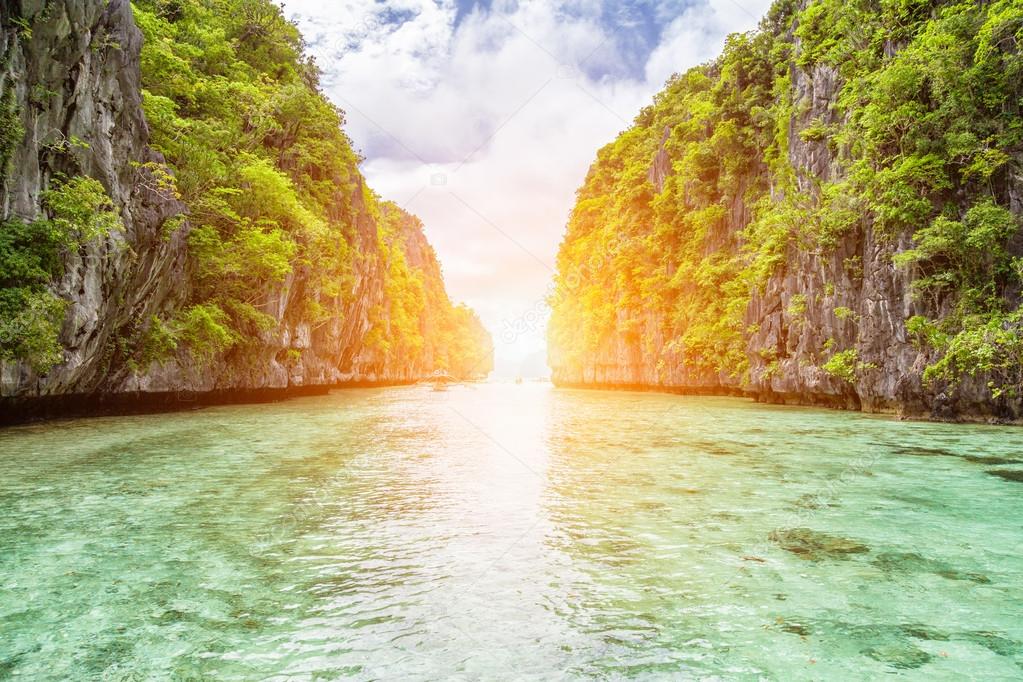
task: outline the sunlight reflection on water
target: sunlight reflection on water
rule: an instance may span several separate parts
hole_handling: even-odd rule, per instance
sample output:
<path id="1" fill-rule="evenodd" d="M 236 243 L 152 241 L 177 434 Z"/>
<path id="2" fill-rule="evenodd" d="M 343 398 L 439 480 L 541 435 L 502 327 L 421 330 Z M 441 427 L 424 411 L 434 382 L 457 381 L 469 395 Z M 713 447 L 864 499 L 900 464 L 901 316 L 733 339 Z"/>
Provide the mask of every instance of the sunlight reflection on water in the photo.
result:
<path id="1" fill-rule="evenodd" d="M 529 383 L 460 386 L 439 394 L 422 387 L 347 391 L 274 405 L 220 408 L 180 414 L 60 422 L 0 431 L 7 472 L 0 483 L 0 678 L 121 679 L 212 676 L 218 679 L 436 679 L 679 678 L 868 679 L 895 672 L 926 678 L 984 671 L 986 678 L 1023 677 L 1023 486 L 991 473 L 1023 468 L 1023 430 L 895 422 L 853 414 L 761 406 L 729 399 L 558 390 Z"/>

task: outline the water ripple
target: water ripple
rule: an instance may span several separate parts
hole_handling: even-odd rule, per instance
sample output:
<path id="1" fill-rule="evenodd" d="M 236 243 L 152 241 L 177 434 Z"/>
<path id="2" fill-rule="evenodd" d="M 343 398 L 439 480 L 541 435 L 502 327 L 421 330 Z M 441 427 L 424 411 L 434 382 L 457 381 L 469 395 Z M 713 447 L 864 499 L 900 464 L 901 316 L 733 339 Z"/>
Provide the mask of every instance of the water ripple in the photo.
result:
<path id="1" fill-rule="evenodd" d="M 1012 472 L 1023 451 L 1023 431 L 1007 429 L 903 423 L 845 413 L 764 406 L 728 399 L 570 391 L 529 384 L 459 387 L 442 394 L 416 388 L 348 391 L 275 405 L 218 408 L 182 414 L 74 421 L 0 431 L 6 469 L 0 491 L 0 678 L 27 679 L 623 679 L 873 679 L 890 673 L 944 679 L 984 672 L 989 679 L 1023 677 L 1023 486 Z"/>

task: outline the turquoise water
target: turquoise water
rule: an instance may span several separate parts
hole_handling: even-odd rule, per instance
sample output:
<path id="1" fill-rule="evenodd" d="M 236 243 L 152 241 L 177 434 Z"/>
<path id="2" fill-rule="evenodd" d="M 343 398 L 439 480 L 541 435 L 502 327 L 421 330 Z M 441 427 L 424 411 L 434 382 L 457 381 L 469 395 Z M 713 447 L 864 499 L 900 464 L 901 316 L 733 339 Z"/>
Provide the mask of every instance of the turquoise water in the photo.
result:
<path id="1" fill-rule="evenodd" d="M 779 679 L 1023 679 L 1023 429 L 896 422 L 847 413 L 767 407 L 730 399 L 555 390 L 545 385 L 488 384 L 435 392 L 420 387 L 347 391 L 274 405 L 217 408 L 181 414 L 57 422 L 0 431 L 0 678 L 27 679 Z"/>

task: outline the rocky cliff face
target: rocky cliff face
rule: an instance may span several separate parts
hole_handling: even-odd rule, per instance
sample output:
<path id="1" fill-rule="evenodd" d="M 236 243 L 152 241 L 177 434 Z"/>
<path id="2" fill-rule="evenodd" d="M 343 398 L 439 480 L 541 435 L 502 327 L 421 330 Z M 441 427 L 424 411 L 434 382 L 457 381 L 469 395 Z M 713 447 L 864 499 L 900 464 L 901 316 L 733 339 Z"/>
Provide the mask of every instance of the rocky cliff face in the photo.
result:
<path id="1" fill-rule="evenodd" d="M 155 364 L 143 372 L 124 370 L 124 380 L 115 384 L 114 391 L 140 391 L 146 393 L 236 391 L 259 389 L 294 389 L 351 384 L 386 384 L 415 382 L 437 369 L 432 353 L 420 358 L 394 358 L 366 341 L 374 323 L 387 327 L 385 281 L 388 264 L 381 258 L 379 226 L 363 205 L 361 188 L 350 198 L 355 208 L 354 246 L 360 256 L 355 260 L 352 289 L 324 302 L 332 314 L 324 321 L 312 322 L 300 301 L 308 272 L 297 271 L 289 275 L 263 310 L 278 322 L 275 328 L 262 334 L 254 349 L 250 343 L 242 352 L 231 352 L 211 366 L 198 365 L 184 352 L 173 360 Z M 428 333 L 439 319 L 441 306 L 450 306 L 443 282 L 440 266 L 417 218 L 403 213 L 396 241 L 410 267 L 419 273 L 431 294 L 429 300 L 438 309 L 426 308 L 421 322 L 421 333 Z M 489 367 L 482 367 L 481 375 L 489 372 Z"/>
<path id="2" fill-rule="evenodd" d="M 296 266 L 259 311 L 275 319 L 277 326 L 208 363 L 200 363 L 185 350 L 141 368 L 133 359 L 133 349 L 152 317 L 169 314 L 190 296 L 187 211 L 153 176 L 151 166 L 164 160 L 149 147 L 149 132 L 141 104 L 139 55 L 142 41 L 128 0 L 18 0 L 0 5 L 0 87 L 24 133 L 13 146 L 0 189 L 0 218 L 32 221 L 42 216 L 41 197 L 56 177 L 88 176 L 101 182 L 123 220 L 123 228 L 64 256 L 64 275 L 52 284 L 52 292 L 69 303 L 60 337 L 65 361 L 42 375 L 25 362 L 0 360 L 0 396 L 9 410 L 37 398 L 82 395 L 197 393 L 301 389 L 357 382 L 408 382 L 434 370 L 430 358 L 413 362 L 388 356 L 365 342 L 372 325 L 386 325 L 385 272 L 378 219 L 365 203 L 361 177 L 357 179 L 346 214 L 355 216 L 346 232 L 353 258 L 350 289 L 329 296 L 318 294 L 320 304 L 330 315 L 313 318 L 301 301 L 311 273 Z M 408 216 L 401 240 L 406 259 L 431 292 L 431 305 L 450 307 L 437 261 L 417 222 Z M 171 230 L 169 225 L 184 218 L 184 228 Z"/>
<path id="3" fill-rule="evenodd" d="M 111 367 L 111 341 L 133 324 L 157 312 L 177 295 L 185 264 L 184 232 L 164 240 L 160 227 L 182 208 L 153 190 L 138 165 L 157 160 L 147 146 L 148 131 L 141 109 L 137 56 L 142 42 L 127 1 L 115 0 L 107 4 L 87 0 L 52 2 L 29 1 L 1 6 L 0 52 L 3 56 L 0 84 L 5 94 L 13 92 L 13 104 L 26 134 L 13 150 L 2 184 L 3 218 L 35 219 L 39 216 L 41 194 L 57 174 L 92 176 L 101 182 L 122 214 L 124 232 L 86 245 L 77 252 L 68 254 L 64 277 L 53 285 L 56 294 L 71 302 L 62 333 L 67 361 L 44 377 L 37 377 L 22 363 L 2 362 L 2 396 L 87 392 L 117 384 L 117 368 Z M 41 17 L 30 26 L 14 17 Z"/>
<path id="4" fill-rule="evenodd" d="M 745 317 L 746 325 L 757 330 L 750 336 L 752 391 L 762 399 L 801 402 L 815 402 L 870 411 L 899 412 L 920 415 L 933 406 L 936 396 L 923 390 L 921 375 L 930 358 L 909 340 L 905 323 L 912 315 L 924 312 L 912 299 L 910 272 L 894 267 L 893 254 L 908 247 L 909 239 L 877 241 L 872 224 L 864 222 L 827 253 L 808 252 L 794 245 L 787 250 L 783 266 L 773 274 L 763 291 L 754 293 Z M 803 140 L 798 133 L 816 121 L 833 125 L 840 81 L 836 72 L 828 66 L 817 66 L 809 71 L 794 69 L 792 83 L 792 100 L 805 104 L 791 122 L 789 162 L 796 171 L 798 191 L 810 194 L 822 183 L 839 181 L 845 176 L 835 152 L 822 140 Z M 863 362 L 877 365 L 879 371 L 865 372 L 853 385 L 820 368 L 820 350 L 830 339 L 837 348 L 856 348 Z M 965 411 L 979 413 L 984 404 L 970 404 Z"/>
<path id="5" fill-rule="evenodd" d="M 942 319 L 955 304 L 922 297 L 913 288 L 920 271 L 897 266 L 895 256 L 914 247 L 914 231 L 882 229 L 876 216 L 860 204 L 837 239 L 823 247 L 801 236 L 800 220 L 813 223 L 825 203 L 824 188 L 845 187 L 853 174 L 850 147 L 859 141 L 828 134 L 850 125 L 850 106 L 839 103 L 846 80 L 834 65 L 805 59 L 799 26 L 819 4 L 842 13 L 836 3 L 779 3 L 758 37 L 732 48 L 726 59 L 737 61 L 767 43 L 789 58 L 774 62 L 773 89 L 751 96 L 754 87 L 719 64 L 680 77 L 672 91 L 659 95 L 657 107 L 640 115 L 636 128 L 603 151 L 584 186 L 562 252 L 550 347 L 554 381 L 562 385 L 651 388 L 690 393 L 744 394 L 764 401 L 823 405 L 928 418 L 1017 421 L 1023 413 L 1016 388 L 993 392 L 984 368 L 956 379 L 925 381 L 924 372 L 948 350 L 928 347 L 906 329 L 913 316 Z M 1023 255 L 1017 220 L 1023 215 L 1020 150 L 1005 147 L 1007 163 L 996 175 L 994 200 L 1016 217 L 1017 235 L 1007 240 L 1009 256 Z M 765 208 L 792 198 L 813 208 L 801 213 L 775 211 L 786 234 L 766 277 L 751 284 L 749 273 L 772 245 L 762 239 Z M 686 309 L 696 300 L 711 307 L 728 296 L 742 304 L 732 320 L 712 333 L 690 335 L 692 328 L 717 323 Z M 739 114 L 723 113 L 703 125 L 700 110 L 686 111 L 686 102 L 699 95 L 707 82 L 717 85 L 705 99 L 736 108 L 731 92 L 752 99 Z M 764 126 L 764 134 L 745 158 L 721 144 L 736 126 L 753 130 L 773 112 L 777 130 Z M 582 263 L 577 250 L 593 252 L 613 220 L 620 244 L 590 264 Z M 601 305 L 577 303 L 600 283 L 615 312 L 610 322 L 596 323 Z M 966 189 L 959 187 L 936 202 L 949 215 L 962 215 L 969 202 Z M 630 186 L 624 178 L 631 158 L 647 164 L 646 187 Z M 998 307 L 1012 311 L 1020 304 L 1017 286 L 1002 287 Z M 633 191 L 638 200 L 632 206 L 594 209 L 600 203 Z M 907 43 L 886 42 L 876 68 L 889 64 Z M 566 329 L 585 329 L 589 324 L 598 330 L 589 346 L 574 341 Z M 849 361 L 844 369 L 826 362 L 842 349 Z M 641 271 L 648 294 L 630 280 Z M 919 119 L 941 100 L 920 104 Z M 780 159 L 771 159 L 776 139 L 782 139 Z M 725 338 L 742 352 L 729 355 Z M 647 251 L 644 243 L 655 242 L 661 251 Z M 679 243 L 696 244 L 687 252 Z"/>

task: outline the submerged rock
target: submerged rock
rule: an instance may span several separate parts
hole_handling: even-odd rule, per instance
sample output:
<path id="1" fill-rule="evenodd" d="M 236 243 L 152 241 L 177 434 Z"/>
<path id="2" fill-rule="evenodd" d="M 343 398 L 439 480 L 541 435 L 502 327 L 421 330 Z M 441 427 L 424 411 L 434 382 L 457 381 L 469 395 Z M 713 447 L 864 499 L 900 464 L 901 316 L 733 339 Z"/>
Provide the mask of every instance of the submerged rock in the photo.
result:
<path id="1" fill-rule="evenodd" d="M 851 555 L 869 552 L 869 547 L 851 539 L 834 536 L 804 528 L 774 530 L 769 535 L 769 539 L 784 549 L 805 559 L 816 561 L 824 559 L 844 559 Z"/>
<path id="2" fill-rule="evenodd" d="M 913 446 L 901 446 L 892 450 L 895 454 L 908 456 L 921 457 L 961 457 L 958 453 L 943 449 Z"/>
<path id="3" fill-rule="evenodd" d="M 851 646 L 861 654 L 897 669 L 917 669 L 933 659 L 933 655 L 919 648 L 912 640 L 928 642 L 966 642 L 983 647 L 1000 656 L 1011 657 L 1023 654 L 1023 644 L 999 633 L 987 631 L 945 631 L 928 624 L 918 623 L 891 624 L 882 622 L 865 624 L 831 620 L 817 620 L 800 618 L 799 622 L 791 622 L 779 616 L 774 623 L 780 630 L 801 636 L 806 636 L 812 633 L 821 646 L 838 650 Z"/>
<path id="4" fill-rule="evenodd" d="M 804 624 L 793 622 L 785 622 L 780 626 L 782 631 L 792 634 L 795 634 L 804 637 L 809 636 L 811 632 L 810 628 Z"/>
<path id="5" fill-rule="evenodd" d="M 801 496 L 793 503 L 796 507 L 804 509 L 815 510 L 823 509 L 833 506 L 825 494 L 816 493 L 818 494 L 805 494 Z"/>
<path id="6" fill-rule="evenodd" d="M 958 458 L 971 463 L 991 465 L 1023 464 L 1023 460 L 993 455 L 967 455 L 943 449 L 912 446 L 902 446 L 894 450 L 895 454 L 919 457 L 949 457 Z"/>
<path id="7" fill-rule="evenodd" d="M 967 462 L 989 465 L 1023 464 L 1023 460 L 996 456 L 985 456 L 969 455 L 963 457 Z"/>
<path id="8" fill-rule="evenodd" d="M 1005 470 L 991 470 L 987 472 L 988 474 L 1002 478 L 1008 481 L 1023 482 L 1023 470 L 1003 469 Z"/>
<path id="9" fill-rule="evenodd" d="M 156 622 L 163 625 L 178 623 L 189 619 L 188 613 L 175 609 L 168 609 L 162 613 L 156 618 Z"/>
<path id="10" fill-rule="evenodd" d="M 949 641 L 949 635 L 926 625 L 919 624 L 901 625 L 901 632 L 907 636 L 926 641 Z"/>
<path id="11" fill-rule="evenodd" d="M 1007 638 L 995 633 L 986 631 L 977 631 L 960 634 L 957 638 L 982 646 L 999 655 L 1009 657 L 1015 656 L 1023 654 L 1023 643 L 1013 640 Z"/>
<path id="12" fill-rule="evenodd" d="M 0 659 L 0 678 L 7 679 L 7 677 L 12 675 L 26 654 L 22 653 L 17 653 L 9 657 Z"/>
<path id="13" fill-rule="evenodd" d="M 919 668 L 932 660 L 932 655 L 907 642 L 900 642 L 872 647 L 863 651 L 865 655 L 873 659 L 899 669 L 914 669 Z"/>
<path id="14" fill-rule="evenodd" d="M 968 581 L 980 584 L 988 584 L 992 581 L 986 576 L 979 573 L 962 571 L 942 561 L 928 558 L 916 553 L 889 553 L 879 554 L 872 563 L 880 569 L 888 573 L 931 573 L 952 580 Z"/>

